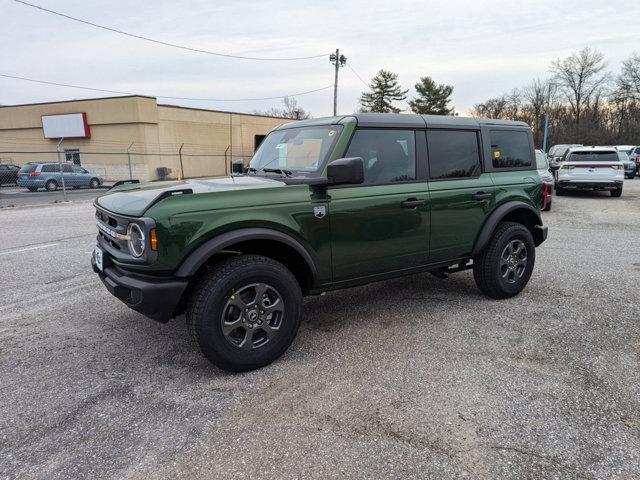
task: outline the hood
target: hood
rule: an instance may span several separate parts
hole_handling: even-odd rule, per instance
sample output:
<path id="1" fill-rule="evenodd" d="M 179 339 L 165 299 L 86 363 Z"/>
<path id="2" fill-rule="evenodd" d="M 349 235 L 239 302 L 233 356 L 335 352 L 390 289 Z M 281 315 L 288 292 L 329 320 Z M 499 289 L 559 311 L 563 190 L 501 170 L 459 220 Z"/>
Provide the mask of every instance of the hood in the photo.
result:
<path id="1" fill-rule="evenodd" d="M 190 194 L 190 189 L 194 195 L 206 193 L 264 188 L 284 187 L 285 183 L 276 179 L 257 176 L 240 176 L 236 177 L 223 177 L 207 179 L 196 179 L 177 181 L 147 182 L 136 184 L 126 184 L 115 188 L 98 197 L 96 201 L 97 205 L 114 213 L 130 216 L 141 216 L 152 205 L 171 195 Z"/>

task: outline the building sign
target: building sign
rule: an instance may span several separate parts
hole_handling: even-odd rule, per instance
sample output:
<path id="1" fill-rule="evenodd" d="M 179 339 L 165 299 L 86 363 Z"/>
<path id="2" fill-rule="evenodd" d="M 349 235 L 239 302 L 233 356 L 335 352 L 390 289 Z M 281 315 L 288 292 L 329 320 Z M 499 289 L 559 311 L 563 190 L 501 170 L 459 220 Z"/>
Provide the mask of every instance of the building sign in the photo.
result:
<path id="1" fill-rule="evenodd" d="M 72 138 L 90 138 L 90 129 L 87 122 L 86 113 L 80 113 L 65 114 L 53 115 L 45 115 L 41 116 L 44 135 L 44 137 L 49 139 Z"/>

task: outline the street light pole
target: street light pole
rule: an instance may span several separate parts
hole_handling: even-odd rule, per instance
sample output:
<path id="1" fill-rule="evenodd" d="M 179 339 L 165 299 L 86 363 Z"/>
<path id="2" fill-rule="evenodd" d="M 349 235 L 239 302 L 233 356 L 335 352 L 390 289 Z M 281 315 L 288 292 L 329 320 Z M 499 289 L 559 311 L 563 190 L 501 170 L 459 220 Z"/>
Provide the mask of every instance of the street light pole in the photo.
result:
<path id="1" fill-rule="evenodd" d="M 335 67 L 334 87 L 333 108 L 333 116 L 337 116 L 337 103 L 338 81 L 338 76 L 339 68 L 346 65 L 346 58 L 344 55 L 340 55 L 338 48 L 334 53 L 330 55 L 330 61 Z"/>
<path id="2" fill-rule="evenodd" d="M 544 121 L 543 147 L 543 151 L 546 156 L 547 152 L 548 126 L 549 118 L 549 113 L 548 115 L 551 94 L 551 90 L 552 86 L 555 87 L 555 83 L 549 83 L 547 101 L 545 112 Z"/>
<path id="3" fill-rule="evenodd" d="M 63 194 L 63 201 L 66 202 L 68 201 L 66 193 L 66 189 L 64 175 L 62 165 L 60 147 L 65 137 L 61 138 L 56 147 L 57 154 L 57 158 L 59 165 L 59 170 L 61 177 L 62 188 Z"/>

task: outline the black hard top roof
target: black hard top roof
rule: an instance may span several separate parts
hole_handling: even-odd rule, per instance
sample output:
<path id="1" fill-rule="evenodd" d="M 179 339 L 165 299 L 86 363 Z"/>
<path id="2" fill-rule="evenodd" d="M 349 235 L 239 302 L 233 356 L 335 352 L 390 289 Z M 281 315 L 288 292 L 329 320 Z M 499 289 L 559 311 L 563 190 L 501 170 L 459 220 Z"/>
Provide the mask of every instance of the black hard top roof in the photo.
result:
<path id="1" fill-rule="evenodd" d="M 382 113 L 357 113 L 350 115 L 320 118 L 303 121 L 294 122 L 283 125 L 278 128 L 287 128 L 345 123 L 354 118 L 358 126 L 367 127 L 403 128 L 423 128 L 427 127 L 442 128 L 476 128 L 487 125 L 509 126 L 529 128 L 526 122 L 505 120 L 481 119 L 453 116 L 406 114 Z"/>

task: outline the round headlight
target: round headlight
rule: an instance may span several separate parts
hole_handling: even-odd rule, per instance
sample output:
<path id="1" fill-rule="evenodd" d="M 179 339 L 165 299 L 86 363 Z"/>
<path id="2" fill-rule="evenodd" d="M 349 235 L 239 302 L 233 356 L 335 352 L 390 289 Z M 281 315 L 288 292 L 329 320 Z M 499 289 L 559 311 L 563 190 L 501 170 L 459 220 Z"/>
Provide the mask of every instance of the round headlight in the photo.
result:
<path id="1" fill-rule="evenodd" d="M 141 228 L 135 223 L 130 223 L 127 230 L 128 236 L 128 247 L 130 252 L 133 256 L 138 257 L 142 256 L 145 250 L 145 237 L 143 232 Z"/>

